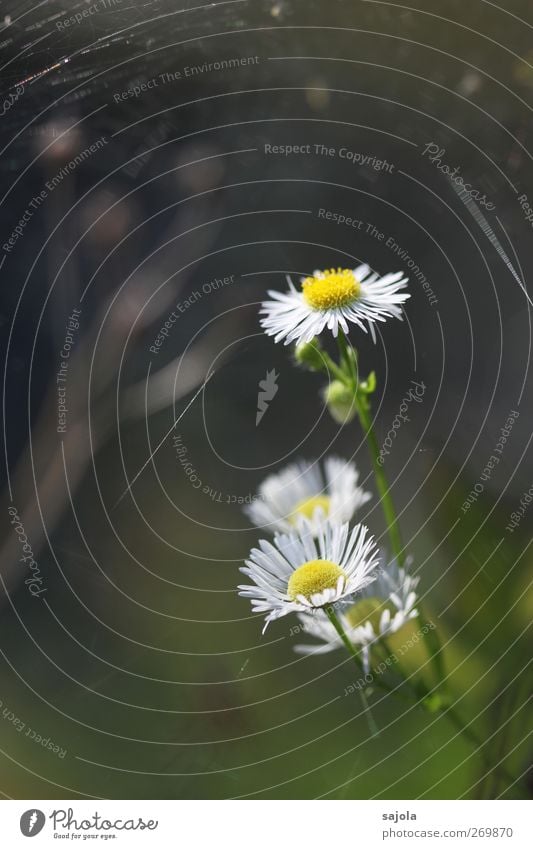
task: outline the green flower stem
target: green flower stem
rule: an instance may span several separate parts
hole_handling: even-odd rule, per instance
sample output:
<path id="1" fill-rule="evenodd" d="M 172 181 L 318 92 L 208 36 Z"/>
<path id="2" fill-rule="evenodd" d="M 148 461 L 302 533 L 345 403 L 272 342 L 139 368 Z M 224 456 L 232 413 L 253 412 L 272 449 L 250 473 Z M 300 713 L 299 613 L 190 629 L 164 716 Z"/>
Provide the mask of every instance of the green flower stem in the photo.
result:
<path id="1" fill-rule="evenodd" d="M 399 565 L 404 567 L 406 560 L 398 519 L 385 472 L 379 462 L 380 448 L 372 422 L 370 397 L 376 382 L 370 388 L 370 381 L 362 385 L 359 380 L 357 352 L 341 330 L 337 338 L 340 358 L 338 366 L 326 352 L 322 352 L 326 369 L 353 392 L 357 414 L 369 447 L 382 508 L 393 553 Z M 431 714 L 437 711 L 447 718 L 464 737 L 478 749 L 487 769 L 491 769 L 490 760 L 485 752 L 484 744 L 470 727 L 465 725 L 457 712 L 450 706 L 448 695 L 441 698 L 437 692 L 433 700 L 425 685 L 418 687 L 405 676 L 400 666 L 399 671 L 418 704 Z M 437 677 L 438 687 L 444 687 L 445 672 L 440 641 L 435 630 L 427 633 L 425 639 Z M 346 634 L 338 618 L 331 608 L 326 608 L 326 613 L 339 636 L 360 670 L 364 671 L 358 653 Z M 361 697 L 371 732 L 374 736 L 379 733 L 372 717 L 366 696 L 361 689 Z M 503 777 L 511 784 L 516 781 L 503 764 L 492 770 Z M 425 618 L 419 602 L 418 606 L 419 614 L 418 620 L 421 626 Z M 377 685 L 388 691 L 392 689 L 376 677 Z M 382 641 L 386 650 L 391 653 L 386 643 Z"/>
<path id="2" fill-rule="evenodd" d="M 504 765 L 500 764 L 496 767 L 491 766 L 490 758 L 485 748 L 485 744 L 469 726 L 465 725 L 459 714 L 445 701 L 441 700 L 438 693 L 431 694 L 423 683 L 418 687 L 405 672 L 398 661 L 398 670 L 404 681 L 415 698 L 417 704 L 427 712 L 433 714 L 438 710 L 442 716 L 447 717 L 458 732 L 476 748 L 487 770 L 498 774 L 510 784 L 514 784 L 516 780 L 509 772 Z M 381 638 L 381 643 L 389 655 L 393 654 L 385 638 Z M 435 698 L 435 707 L 431 706 L 433 694 Z"/>
<path id="3" fill-rule="evenodd" d="M 373 426 L 369 410 L 370 404 L 365 397 L 365 405 L 357 404 L 357 409 L 361 425 L 366 435 L 372 458 L 376 483 L 381 499 L 381 503 L 393 552 L 399 565 L 405 567 L 406 557 L 403 545 L 397 516 L 385 473 L 382 466 L 378 463 L 379 447 Z M 444 681 L 445 673 L 443 662 L 442 647 L 438 635 L 434 629 L 425 633 L 424 637 L 439 686 Z M 420 600 L 417 605 L 419 613 L 419 623 L 430 621 L 424 615 Z"/>
<path id="4" fill-rule="evenodd" d="M 355 663 L 359 671 L 363 671 L 362 663 L 356 650 L 346 634 L 340 621 L 332 608 L 328 606 L 325 611 L 329 619 Z M 360 694 L 363 707 L 368 724 L 370 732 L 373 737 L 379 736 L 379 731 L 372 715 L 369 704 L 363 689 L 360 689 Z"/>
<path id="5" fill-rule="evenodd" d="M 400 566 L 405 567 L 406 557 L 398 519 L 387 478 L 383 466 L 379 464 L 380 448 L 372 422 L 369 393 L 364 391 L 364 386 L 358 380 L 358 354 L 342 331 L 338 335 L 338 343 L 341 367 L 344 375 L 344 382 L 351 387 L 354 394 L 355 404 L 360 423 L 365 435 L 372 459 L 374 474 L 393 554 Z M 443 682 L 445 675 L 440 641 L 435 631 L 426 632 L 425 639 L 439 685 Z M 420 620 L 425 619 L 420 602 L 418 606 Z"/>
<path id="6" fill-rule="evenodd" d="M 399 565 L 405 567 L 406 557 L 403 545 L 397 516 L 387 479 L 383 467 L 378 463 L 379 453 L 379 447 L 374 429 L 372 425 L 369 402 L 365 397 L 363 406 L 356 401 L 359 418 L 369 446 L 373 464 L 376 483 L 381 499 L 380 501 L 386 522 L 389 537 L 393 553 Z M 425 633 L 424 637 L 432 662 L 438 684 L 442 684 L 445 677 L 445 673 L 443 665 L 442 648 L 436 631 L 431 630 Z M 424 615 L 421 603 L 418 601 L 419 621 L 429 621 Z"/>
<path id="7" fill-rule="evenodd" d="M 373 426 L 368 395 L 362 395 L 359 390 L 359 384 L 357 370 L 357 355 L 355 350 L 348 341 L 344 333 L 340 331 L 338 338 L 341 366 L 345 384 L 348 379 L 354 394 L 356 408 L 360 423 L 366 437 L 370 452 L 377 486 L 391 544 L 393 553 L 399 565 L 404 566 L 406 558 L 401 537 L 398 520 L 387 479 L 383 469 L 379 462 L 380 451 L 378 441 Z"/>
<path id="8" fill-rule="evenodd" d="M 419 700 L 424 699 L 429 693 L 425 684 L 415 685 L 415 683 L 411 681 L 411 677 L 407 674 L 398 656 L 391 648 L 385 636 L 380 636 L 378 644 L 380 643 L 384 648 L 388 657 L 393 657 L 395 660 L 395 666 L 398 672 L 399 676 L 411 691 L 418 701 Z"/>
<path id="9" fill-rule="evenodd" d="M 470 742 L 478 748 L 482 750 L 483 743 L 477 736 L 469 726 L 465 726 L 458 713 L 453 708 L 444 706 L 441 709 L 441 713 L 446 716 L 459 732 Z"/>
<path id="10" fill-rule="evenodd" d="M 337 379 L 345 384 L 347 383 L 346 374 L 344 370 L 336 364 L 332 358 L 325 351 L 321 351 L 321 355 L 323 363 L 324 368 L 323 370 L 333 375 Z M 347 384 L 352 388 L 351 387 L 351 383 Z"/>
<path id="11" fill-rule="evenodd" d="M 437 710 L 453 724 L 457 731 L 461 733 L 478 751 L 487 771 L 491 771 L 499 775 L 512 785 L 516 780 L 502 763 L 495 768 L 491 766 L 490 759 L 484 747 L 484 743 L 470 727 L 464 724 L 459 714 L 451 706 L 441 701 L 437 705 Z M 326 607 L 325 611 L 330 621 L 355 663 L 359 671 L 364 672 L 361 660 L 357 651 L 344 630 L 341 623 L 332 607 Z M 423 692 L 406 676 L 400 665 L 399 670 L 405 683 L 414 697 L 417 705 L 421 707 L 429 713 L 434 714 L 436 709 L 430 707 L 431 696 L 423 684 Z M 373 737 L 380 735 L 372 715 L 365 692 L 361 689 L 360 694 L 363 707 L 370 731 Z M 393 689 L 373 674 L 374 680 L 377 685 L 389 692 Z M 386 641 L 382 637 L 381 642 L 389 656 L 392 653 Z"/>
<path id="12" fill-rule="evenodd" d="M 402 542 L 397 516 L 386 477 L 382 467 L 379 463 L 379 446 L 373 426 L 369 409 L 357 401 L 357 411 L 362 428 L 366 436 L 371 455 L 376 482 L 391 544 L 392 550 L 400 566 L 404 566 L 406 558 Z"/>

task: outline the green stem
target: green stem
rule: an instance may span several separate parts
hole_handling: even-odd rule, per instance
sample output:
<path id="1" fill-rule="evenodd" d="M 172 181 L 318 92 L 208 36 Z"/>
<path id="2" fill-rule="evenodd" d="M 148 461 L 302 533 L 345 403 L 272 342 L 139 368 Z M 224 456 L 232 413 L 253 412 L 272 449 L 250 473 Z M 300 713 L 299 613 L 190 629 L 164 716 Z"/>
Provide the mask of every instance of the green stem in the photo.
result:
<path id="1" fill-rule="evenodd" d="M 515 782 L 515 778 L 509 773 L 504 765 L 500 764 L 496 767 L 491 767 L 490 759 L 487 754 L 483 742 L 472 729 L 464 724 L 460 716 L 454 708 L 445 703 L 440 703 L 439 710 L 442 716 L 446 716 L 449 720 L 465 739 L 475 746 L 488 771 L 492 771 L 504 778 L 511 784 Z M 426 710 L 431 710 L 426 702 L 429 692 L 423 683 L 418 687 L 405 672 L 399 662 L 399 670 L 405 682 L 415 697 L 418 704 Z M 391 651 L 385 638 L 382 638 L 382 643 L 386 650 L 391 655 Z"/>
<path id="2" fill-rule="evenodd" d="M 453 708 L 449 708 L 443 708 L 442 712 L 450 721 L 460 733 L 474 745 L 478 748 L 482 749 L 483 743 L 469 727 L 464 725 L 460 717 Z"/>
<path id="3" fill-rule="evenodd" d="M 477 735 L 469 726 L 465 726 L 459 714 L 451 707 L 444 704 L 439 709 L 442 715 L 447 717 L 454 726 L 478 751 L 488 771 L 498 774 L 511 784 L 515 784 L 515 779 L 509 772 L 504 765 L 500 764 L 495 768 L 491 766 L 490 760 L 484 748 L 484 744 Z M 346 633 L 339 619 L 331 607 L 326 607 L 325 611 L 330 621 L 355 663 L 359 671 L 364 671 L 359 655 Z M 360 690 L 361 701 L 372 737 L 379 736 L 379 731 L 376 725 L 364 690 Z M 425 702 L 424 696 L 410 680 L 408 676 L 403 675 L 404 680 L 415 697 L 417 704 L 426 710 L 430 710 Z M 383 646 L 387 652 L 391 653 L 386 641 L 382 640 Z"/>
<path id="4" fill-rule="evenodd" d="M 340 363 L 345 366 L 344 380 L 349 382 L 354 393 L 355 403 L 360 423 L 366 437 L 372 459 L 374 474 L 393 554 L 399 566 L 404 567 L 406 562 L 406 556 L 403 545 L 399 523 L 387 478 L 383 466 L 379 463 L 380 451 L 379 445 L 372 421 L 369 394 L 359 392 L 357 368 L 357 353 L 343 332 L 338 335 L 338 344 L 340 355 Z M 440 641 L 436 633 L 433 632 L 425 638 L 439 685 L 443 681 L 445 676 Z M 425 618 L 420 602 L 418 606 L 420 619 Z"/>
<path id="5" fill-rule="evenodd" d="M 353 390 L 358 417 L 369 447 L 382 508 L 393 553 L 399 565 L 405 566 L 406 559 L 398 519 L 387 478 L 382 466 L 379 462 L 380 450 L 372 420 L 369 396 L 359 390 L 357 367 L 357 353 L 341 330 L 338 337 L 340 359 L 339 378 Z M 442 703 L 439 709 L 465 738 L 480 750 L 480 755 L 490 770 L 490 763 L 484 750 L 484 745 L 470 728 L 464 725 L 459 715 L 447 703 Z M 443 683 L 445 673 L 442 661 L 442 648 L 435 632 L 431 642 L 427 642 L 440 687 Z M 360 661 L 354 647 L 348 638 L 334 613 L 327 610 L 329 618 L 343 642 L 359 665 Z M 429 706 L 425 701 L 424 694 L 410 681 L 408 676 L 402 675 L 419 704 L 429 711 Z M 499 773 L 511 783 L 515 780 L 504 766 L 500 765 L 494 771 Z M 424 617 L 419 603 L 419 622 L 423 621 Z M 384 642 L 386 651 L 390 652 L 388 645 Z"/>
<path id="6" fill-rule="evenodd" d="M 346 634 L 340 621 L 331 607 L 326 607 L 325 611 L 329 619 L 355 663 L 359 670 L 363 672 L 363 668 L 358 653 Z M 364 712 L 367 720 L 371 736 L 375 737 L 379 736 L 379 731 L 372 715 L 369 704 L 363 689 L 359 689 Z"/>
<path id="7" fill-rule="evenodd" d="M 376 482 L 385 519 L 393 553 L 399 565 L 404 566 L 406 558 L 404 550 L 397 516 L 387 479 L 383 469 L 379 462 L 379 446 L 373 426 L 369 409 L 358 400 L 356 405 L 360 423 L 367 439 L 370 450 Z"/>
<path id="8" fill-rule="evenodd" d="M 346 384 L 346 374 L 334 361 L 324 350 L 321 353 L 323 361 L 325 367 L 324 370 L 334 375 L 337 379 Z"/>
<path id="9" fill-rule="evenodd" d="M 403 566 L 406 559 L 396 512 L 385 473 L 379 462 L 380 450 L 375 431 L 373 427 L 368 396 L 362 396 L 358 391 L 358 377 L 356 368 L 357 356 L 355 350 L 341 330 L 338 337 L 338 341 L 341 363 L 349 370 L 351 387 L 354 393 L 357 412 L 361 426 L 365 434 L 370 451 L 376 482 L 380 497 L 380 501 L 386 522 L 393 553 L 399 565 Z M 347 371 L 343 371 L 345 383 Z M 350 357 L 349 348 L 353 352 Z"/>
<path id="10" fill-rule="evenodd" d="M 424 684 L 417 685 L 414 681 L 411 680 L 411 676 L 407 673 L 402 664 L 400 659 L 396 653 L 392 651 L 388 642 L 384 636 L 380 636 L 380 641 L 389 657 L 394 657 L 399 676 L 418 702 L 422 702 L 428 696 L 428 691 Z"/>
<path id="11" fill-rule="evenodd" d="M 452 707 L 443 706 L 441 710 L 442 715 L 447 717 L 454 726 L 465 738 L 477 748 L 487 770 L 492 773 L 498 774 L 511 784 L 516 783 L 516 778 L 510 774 L 504 764 L 499 764 L 495 767 L 491 766 L 490 758 L 488 756 L 484 747 L 484 742 L 480 740 L 476 733 L 467 726 L 465 726 L 461 718 Z"/>
<path id="12" fill-rule="evenodd" d="M 473 745 L 478 750 L 479 754 L 485 765 L 487 771 L 499 775 L 511 784 L 515 783 L 515 778 L 511 775 L 503 764 L 493 767 L 492 766 L 483 742 L 471 728 L 463 723 L 463 721 L 454 708 L 443 702 L 439 707 L 441 715 L 447 717 L 461 735 Z M 399 662 L 399 671 L 415 698 L 418 705 L 422 707 L 428 712 L 433 713 L 426 702 L 426 697 L 430 694 L 424 684 L 421 685 L 420 690 L 417 686 L 405 672 Z M 392 654 L 386 639 L 382 638 L 381 642 L 388 653 Z"/>

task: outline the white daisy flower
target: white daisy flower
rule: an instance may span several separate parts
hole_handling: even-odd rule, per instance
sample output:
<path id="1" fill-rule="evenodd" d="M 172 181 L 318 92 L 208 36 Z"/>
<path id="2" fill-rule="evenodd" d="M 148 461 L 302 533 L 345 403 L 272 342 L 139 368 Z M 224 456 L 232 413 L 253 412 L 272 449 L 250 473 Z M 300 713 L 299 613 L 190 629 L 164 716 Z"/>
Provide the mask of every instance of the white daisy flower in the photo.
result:
<path id="1" fill-rule="evenodd" d="M 336 338 L 340 327 L 347 335 L 349 322 L 354 323 L 367 333 L 367 326 L 375 342 L 376 338 L 374 323 L 392 317 L 402 319 L 402 305 L 411 295 L 400 291 L 405 288 L 408 280 L 401 272 L 387 274 L 381 278 L 365 264 L 353 270 L 340 268 L 314 272 L 314 276 L 301 279 L 301 291 L 297 291 L 289 277 L 289 293 L 267 292 L 273 300 L 264 302 L 260 313 L 265 315 L 260 322 L 267 335 L 275 336 L 275 342 L 285 339 L 285 344 L 310 342 L 327 327 Z"/>
<path id="2" fill-rule="evenodd" d="M 370 654 L 371 646 L 382 637 L 395 633 L 410 620 L 418 615 L 415 605 L 417 600 L 416 588 L 419 582 L 418 578 L 408 575 L 405 569 L 398 567 L 395 562 L 380 572 L 371 587 L 363 589 L 361 598 L 356 604 L 337 615 L 347 636 L 356 647 L 360 648 L 365 672 L 370 671 Z M 313 615 L 299 614 L 303 632 L 321 641 L 322 644 L 295 645 L 295 651 L 302 654 L 323 654 L 344 646 L 342 641 L 326 615 L 320 611 Z"/>
<path id="3" fill-rule="evenodd" d="M 276 535 L 273 543 L 261 539 L 258 548 L 252 550 L 250 557 L 241 571 L 254 582 L 254 586 L 244 585 L 239 586 L 240 595 L 251 599 L 253 612 L 267 613 L 263 634 L 270 622 L 292 612 L 316 610 L 344 599 L 348 600 L 374 580 L 373 572 L 379 561 L 377 549 L 372 537 L 367 537 L 368 531 L 364 525 L 356 526 L 350 533 L 348 524 L 338 525 L 327 520 L 321 526 L 315 539 L 310 524 L 305 522 L 298 530 L 286 535 Z"/>
<path id="4" fill-rule="evenodd" d="M 321 468 L 318 462 L 299 461 L 288 466 L 280 472 L 267 477 L 259 488 L 257 500 L 243 509 L 254 524 L 271 532 L 290 532 L 299 526 L 303 519 L 307 519 L 315 535 L 325 518 L 330 518 L 340 524 L 351 521 L 355 513 L 372 497 L 358 485 L 359 472 L 354 464 L 335 457 L 328 457 Z"/>

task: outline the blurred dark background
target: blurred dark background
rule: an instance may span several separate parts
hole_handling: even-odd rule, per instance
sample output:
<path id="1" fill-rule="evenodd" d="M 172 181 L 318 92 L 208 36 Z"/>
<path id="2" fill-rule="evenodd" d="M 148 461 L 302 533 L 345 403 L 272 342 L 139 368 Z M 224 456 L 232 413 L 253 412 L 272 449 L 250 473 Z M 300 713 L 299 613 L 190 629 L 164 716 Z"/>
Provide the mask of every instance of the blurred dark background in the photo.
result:
<path id="1" fill-rule="evenodd" d="M 512 531 L 506 528 L 533 482 L 530 301 L 531 231 L 523 204 L 531 201 L 532 16 L 529 2 L 427 0 L 416 8 L 378 0 L 186 2 L 18 3 L 0 3 L 2 73 L 1 233 L 4 455 L 0 630 L 0 790 L 8 797 L 222 798 L 523 797 L 528 786 L 504 784 L 447 721 L 392 698 L 372 697 L 381 737 L 370 742 L 356 697 L 342 695 L 355 673 L 342 653 L 306 659 L 293 654 L 292 619 L 283 619 L 261 636 L 262 622 L 236 594 L 239 566 L 258 538 L 240 510 L 265 476 L 293 459 L 333 453 L 356 460 L 366 486 L 372 488 L 370 461 L 357 424 L 339 430 L 320 402 L 321 379 L 295 369 L 289 351 L 261 334 L 257 311 L 266 291 L 318 268 L 367 262 L 380 273 L 404 269 L 411 280 L 406 321 L 383 324 L 377 343 L 354 333 L 362 369 L 379 374 L 375 410 L 378 437 L 384 439 L 412 380 L 423 381 L 427 391 L 400 432 L 386 467 L 428 613 L 438 622 L 459 711 L 513 775 L 526 774 L 530 751 L 530 595 L 532 506 Z M 16 508 L 41 576 L 42 593 L 33 598 L 8 507 Z M 279 373 L 279 392 L 258 428 L 256 422 L 258 384 L 272 368 Z M 512 411 L 518 413 L 495 469 L 481 478 Z M 449 175 L 455 170 L 480 193 L 475 207 L 459 196 Z M 381 543 L 387 542 L 376 496 L 363 515 Z M 58 432 L 58 386 L 66 387 L 66 425 Z M 325 219 L 320 209 L 355 219 L 357 228 Z M 70 346 L 65 384 L 57 381 L 66 340 Z M 269 152 L 274 146 L 300 146 L 300 153 Z M 178 319 L 159 336 L 170 314 L 177 309 Z M 75 309 L 80 328 L 66 328 Z"/>

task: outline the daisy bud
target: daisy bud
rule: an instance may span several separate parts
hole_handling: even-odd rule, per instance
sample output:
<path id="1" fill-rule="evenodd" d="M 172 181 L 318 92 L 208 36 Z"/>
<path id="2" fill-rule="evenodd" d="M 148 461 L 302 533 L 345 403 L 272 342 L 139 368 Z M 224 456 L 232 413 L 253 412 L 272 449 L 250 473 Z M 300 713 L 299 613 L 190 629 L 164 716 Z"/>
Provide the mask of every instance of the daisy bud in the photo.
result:
<path id="1" fill-rule="evenodd" d="M 297 364 L 307 368 L 309 371 L 323 371 L 325 368 L 325 363 L 321 348 L 317 339 L 314 339 L 310 342 L 298 344 L 295 349 L 295 359 Z"/>
<path id="2" fill-rule="evenodd" d="M 348 387 L 339 380 L 333 380 L 325 389 L 323 394 L 324 400 L 332 417 L 338 424 L 343 425 L 347 424 L 353 420 L 357 412 L 355 400 L 353 393 Z"/>

